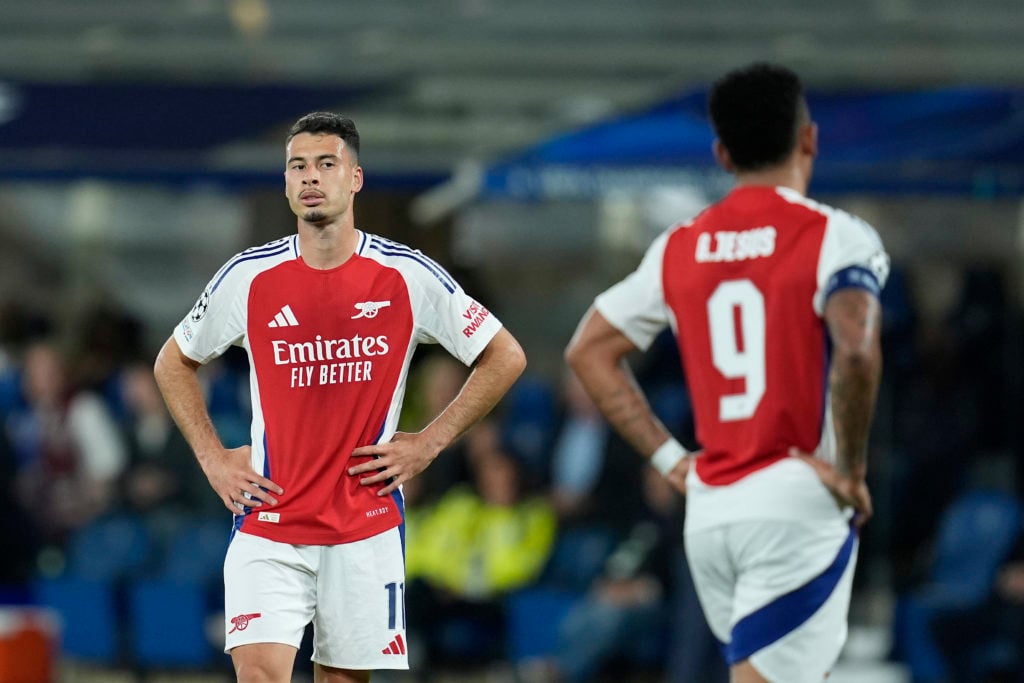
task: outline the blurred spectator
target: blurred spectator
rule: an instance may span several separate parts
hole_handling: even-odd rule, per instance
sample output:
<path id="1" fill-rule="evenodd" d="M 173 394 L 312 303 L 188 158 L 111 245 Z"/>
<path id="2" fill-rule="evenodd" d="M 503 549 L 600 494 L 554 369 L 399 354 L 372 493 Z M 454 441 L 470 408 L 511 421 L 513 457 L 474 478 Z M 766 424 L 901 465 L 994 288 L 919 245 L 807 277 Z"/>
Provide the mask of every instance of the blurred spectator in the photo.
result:
<path id="1" fill-rule="evenodd" d="M 68 375 L 70 382 L 75 386 L 101 396 L 108 405 L 114 418 L 120 420 L 125 418 L 126 412 L 120 389 L 120 373 L 129 363 L 140 361 L 143 355 L 143 324 L 138 318 L 108 303 L 87 308 L 74 324 L 71 333 L 71 346 L 72 352 Z"/>
<path id="2" fill-rule="evenodd" d="M 250 368 L 247 354 L 241 347 L 233 346 L 227 349 L 224 354 L 206 365 L 202 370 L 201 380 L 204 384 L 211 419 L 223 443 L 230 448 L 251 444 L 251 429 L 252 412 L 250 388 Z"/>
<path id="3" fill-rule="evenodd" d="M 566 372 L 562 381 L 562 400 L 564 407 L 550 458 L 550 490 L 552 503 L 562 522 L 584 515 L 596 502 L 591 496 L 603 469 L 606 449 L 610 431 L 607 423 L 582 386 L 575 374 Z"/>
<path id="4" fill-rule="evenodd" d="M 550 466 L 550 460 L 556 422 L 555 397 L 548 380 L 527 371 L 513 386 L 503 400 L 503 411 L 501 437 L 505 446 L 521 465 L 521 473 L 531 486 L 543 486 L 547 484 Z"/>
<path id="5" fill-rule="evenodd" d="M 669 483 L 653 468 L 643 470 L 644 498 L 640 517 L 620 540 L 605 562 L 602 572 L 582 600 L 575 604 L 560 626 L 556 655 L 549 665 L 553 679 L 570 683 L 584 683 L 598 679 L 598 675 L 614 660 L 623 658 L 630 667 L 642 666 L 660 669 L 665 656 L 671 605 L 673 566 L 681 532 L 680 518 L 681 500 Z"/>
<path id="6" fill-rule="evenodd" d="M 24 398 L 21 387 L 21 359 L 27 347 L 32 341 L 50 336 L 52 329 L 51 321 L 45 316 L 33 311 L 23 304 L 13 301 L 0 303 L 0 420 L 17 408 L 24 406 Z"/>
<path id="7" fill-rule="evenodd" d="M 128 418 L 124 428 L 128 454 L 127 465 L 121 477 L 121 495 L 124 507 L 130 511 L 149 518 L 160 516 L 173 518 L 188 515 L 216 514 L 222 510 L 222 504 L 210 487 L 189 446 L 172 420 L 156 384 L 151 364 L 133 363 L 121 372 L 122 395 Z"/>
<path id="8" fill-rule="evenodd" d="M 943 512 L 931 559 L 923 580 L 912 590 L 898 595 L 894 625 L 894 643 L 897 657 L 908 663 L 913 683 L 988 683 L 990 674 L 1015 666 L 1019 643 L 1012 642 L 1020 631 L 1020 605 L 1015 606 L 1019 555 L 1013 556 L 1015 542 L 1020 547 L 1024 507 L 1018 499 L 998 486 L 982 483 L 970 487 Z M 975 480 L 980 478 L 977 473 L 989 468 L 975 468 Z"/>
<path id="9" fill-rule="evenodd" d="M 952 683 L 972 683 L 987 682 L 1024 683 L 1024 531 L 1018 535 L 1015 546 L 995 575 L 990 593 L 982 604 L 976 607 L 937 615 L 932 625 L 932 631 L 939 649 L 947 661 Z"/>
<path id="10" fill-rule="evenodd" d="M 412 385 L 402 415 L 402 429 L 408 431 L 418 431 L 426 426 L 426 416 L 438 415 L 456 397 L 468 375 L 468 368 L 446 353 L 433 350 L 425 352 L 410 380 Z M 415 478 L 402 487 L 407 510 L 436 502 L 454 484 L 470 482 L 471 478 L 467 454 L 468 440 L 462 439 L 440 453 L 432 464 Z"/>
<path id="11" fill-rule="evenodd" d="M 35 568 L 35 560 L 38 548 L 37 534 L 31 517 L 16 492 L 16 480 L 17 464 L 14 451 L 4 431 L 0 428 L 0 536 L 3 540 L 4 554 L 0 566 L 0 604 L 21 603 L 27 596 L 27 587 Z"/>
<path id="12" fill-rule="evenodd" d="M 1005 365 L 1007 296 L 1001 276 L 994 271 L 982 268 L 965 271 L 963 286 L 947 312 L 921 324 L 915 372 L 905 373 L 893 410 L 900 451 L 893 461 L 892 499 L 900 501 L 900 512 L 892 517 L 888 556 L 893 564 L 895 587 L 898 592 L 910 588 L 944 509 L 962 489 L 972 470 L 1009 447 L 1009 426 L 1013 419 L 1008 407 L 1017 403 L 1010 398 Z"/>
<path id="13" fill-rule="evenodd" d="M 411 668 L 428 673 L 447 660 L 487 662 L 504 655 L 504 595 L 535 580 L 547 559 L 555 534 L 555 516 L 545 500 L 522 491 L 519 463 L 500 447 L 498 427 L 490 421 L 479 424 L 464 437 L 473 483 L 459 484 L 447 490 L 435 504 L 411 518 L 407 530 L 407 604 L 411 655 L 425 658 Z"/>
<path id="14" fill-rule="evenodd" d="M 116 481 L 126 462 L 125 449 L 116 425 L 104 401 L 92 392 L 74 390 L 70 384 L 64 362 L 56 347 L 51 342 L 36 342 L 29 347 L 24 355 L 22 388 L 26 405 L 12 413 L 8 421 L 8 427 L 16 453 L 18 491 L 25 506 L 31 511 L 45 541 L 61 545 L 72 531 L 83 526 L 111 507 L 115 499 Z"/>

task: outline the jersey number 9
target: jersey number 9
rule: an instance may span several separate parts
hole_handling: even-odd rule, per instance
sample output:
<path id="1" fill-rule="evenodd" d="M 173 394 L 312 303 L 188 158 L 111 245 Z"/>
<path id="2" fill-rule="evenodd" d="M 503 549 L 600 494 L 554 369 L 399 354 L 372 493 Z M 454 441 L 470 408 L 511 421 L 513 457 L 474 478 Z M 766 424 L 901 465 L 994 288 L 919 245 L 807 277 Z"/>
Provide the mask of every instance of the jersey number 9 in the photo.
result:
<path id="1" fill-rule="evenodd" d="M 744 379 L 745 388 L 742 393 L 722 395 L 719 400 L 719 418 L 721 422 L 744 420 L 753 416 L 765 392 L 766 383 L 765 340 L 765 306 L 763 294 L 750 279 L 722 281 L 707 301 L 707 309 L 713 365 L 726 379 Z"/>

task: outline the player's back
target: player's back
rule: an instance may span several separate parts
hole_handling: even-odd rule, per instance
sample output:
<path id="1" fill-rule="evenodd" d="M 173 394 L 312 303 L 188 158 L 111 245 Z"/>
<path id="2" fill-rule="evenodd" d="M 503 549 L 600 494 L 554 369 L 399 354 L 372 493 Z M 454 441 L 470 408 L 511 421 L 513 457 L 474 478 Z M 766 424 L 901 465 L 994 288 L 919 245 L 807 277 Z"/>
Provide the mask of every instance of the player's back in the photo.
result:
<path id="1" fill-rule="evenodd" d="M 820 309 L 823 243 L 836 222 L 856 220 L 805 199 L 795 192 L 766 186 L 741 186 L 697 217 L 692 223 L 669 234 L 662 269 L 665 300 L 675 318 L 688 383 L 695 411 L 697 435 L 704 451 L 696 464 L 698 475 L 709 485 L 729 484 L 784 457 L 792 446 L 813 453 L 821 441 L 826 405 L 827 340 Z"/>

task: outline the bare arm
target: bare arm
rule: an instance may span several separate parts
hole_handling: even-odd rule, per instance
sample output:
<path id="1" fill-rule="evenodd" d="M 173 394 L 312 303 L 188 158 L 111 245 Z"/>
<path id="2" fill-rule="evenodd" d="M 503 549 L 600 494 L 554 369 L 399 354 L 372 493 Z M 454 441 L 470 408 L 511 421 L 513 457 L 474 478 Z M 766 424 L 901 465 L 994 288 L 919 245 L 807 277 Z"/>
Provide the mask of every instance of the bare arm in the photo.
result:
<path id="1" fill-rule="evenodd" d="M 458 395 L 426 428 L 415 434 L 397 433 L 391 442 L 360 447 L 353 451 L 354 456 L 380 456 L 349 468 L 349 474 L 357 476 L 369 472 L 373 474 L 360 480 L 362 485 L 376 485 L 387 482 L 377 493 L 381 495 L 388 495 L 405 481 L 422 472 L 438 454 L 452 443 L 483 417 L 490 412 L 525 369 L 526 359 L 518 341 L 503 327 L 481 353 L 470 375 Z"/>
<path id="2" fill-rule="evenodd" d="M 241 505 L 257 507 L 264 502 L 272 505 L 278 502 L 264 488 L 280 494 L 284 491 L 271 481 L 252 470 L 249 445 L 233 449 L 225 449 L 211 421 L 197 375 L 199 364 L 185 355 L 172 336 L 163 346 L 155 362 L 154 375 L 171 415 L 193 450 L 213 489 L 232 513 L 237 514 Z M 245 491 L 258 500 L 248 499 L 242 495 Z"/>
<path id="3" fill-rule="evenodd" d="M 624 358 L 637 348 L 622 332 L 613 326 L 595 309 L 591 308 L 583 318 L 565 352 L 566 361 L 577 376 L 599 409 L 615 430 L 643 456 L 649 459 L 662 446 L 673 439 L 669 432 L 654 414 Z M 680 492 L 685 492 L 685 480 L 690 460 L 685 458 L 665 476 Z"/>
<path id="4" fill-rule="evenodd" d="M 833 345 L 833 355 L 829 374 L 830 404 L 837 445 L 837 460 L 834 468 L 815 457 L 804 457 L 817 471 L 823 482 L 841 502 L 856 509 L 856 523 L 861 526 L 873 514 L 873 506 L 866 482 L 868 438 L 874 411 L 882 363 L 880 344 L 881 307 L 876 297 L 862 289 L 843 289 L 832 295 L 826 304 L 824 317 Z"/>
<path id="5" fill-rule="evenodd" d="M 846 289 L 838 292 L 829 299 L 825 309 L 825 319 L 833 344 L 833 359 L 829 375 L 832 415 L 837 438 L 839 471 L 842 476 L 863 478 L 866 473 L 867 444 L 871 422 L 873 417 L 882 363 L 880 344 L 881 312 L 877 298 L 861 289 Z"/>

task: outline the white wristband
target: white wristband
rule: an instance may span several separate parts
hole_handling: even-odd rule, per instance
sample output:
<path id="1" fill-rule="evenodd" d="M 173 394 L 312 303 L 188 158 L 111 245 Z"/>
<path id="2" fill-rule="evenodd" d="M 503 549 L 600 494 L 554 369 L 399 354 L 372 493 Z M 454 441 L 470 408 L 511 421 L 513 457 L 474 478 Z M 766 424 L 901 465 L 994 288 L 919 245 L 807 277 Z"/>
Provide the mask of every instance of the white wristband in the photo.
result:
<path id="1" fill-rule="evenodd" d="M 684 447 L 674 438 L 670 438 L 655 451 L 650 459 L 650 464 L 664 476 L 667 476 L 688 453 Z"/>

